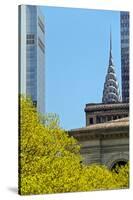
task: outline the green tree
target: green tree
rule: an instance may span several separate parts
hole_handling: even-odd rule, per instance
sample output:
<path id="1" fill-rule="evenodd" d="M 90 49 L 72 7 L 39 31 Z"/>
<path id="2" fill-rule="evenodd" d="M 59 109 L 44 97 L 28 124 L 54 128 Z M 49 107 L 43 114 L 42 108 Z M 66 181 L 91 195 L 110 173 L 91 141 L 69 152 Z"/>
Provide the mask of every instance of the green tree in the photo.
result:
<path id="1" fill-rule="evenodd" d="M 24 195 L 29 194 L 57 193 L 62 192 L 67 192 L 84 191 L 106 189 L 113 189 L 123 187 L 124 184 L 126 186 L 127 175 L 123 184 L 122 177 L 128 171 L 121 171 L 121 176 L 118 176 L 118 173 L 111 172 L 104 166 L 93 165 L 87 166 L 81 163 L 82 159 L 80 155 L 80 147 L 75 139 L 69 136 L 64 130 L 59 127 L 59 120 L 57 116 L 51 114 L 44 116 L 38 114 L 30 99 L 25 99 L 23 96 L 20 100 L 20 120 L 19 143 L 19 193 Z"/>
<path id="2" fill-rule="evenodd" d="M 20 182 L 19 180 L 20 185 L 19 189 L 21 194 L 29 194 L 59 192 L 57 188 L 62 185 L 60 188 L 60 192 L 64 191 L 62 188 L 64 184 L 66 178 L 65 176 L 71 177 L 74 172 L 76 174 L 75 168 L 76 169 L 80 168 L 80 162 L 81 158 L 79 154 L 80 147 L 77 145 L 77 141 L 73 138 L 68 137 L 68 134 L 63 130 L 59 128 L 57 123 L 58 119 L 54 117 L 50 116 L 45 116 L 46 126 L 40 122 L 40 118 L 42 122 L 42 117 L 37 113 L 35 108 L 30 100 L 31 99 L 20 98 L 20 122 L 19 153 L 19 157 L 20 161 L 19 174 Z M 61 179 L 64 175 L 65 179 Z M 57 181 L 60 179 L 60 182 Z"/>
<path id="3" fill-rule="evenodd" d="M 125 164 L 127 165 L 121 166 L 117 166 L 115 170 L 114 172 L 113 170 L 115 180 L 119 183 L 119 187 L 122 188 L 128 188 L 129 186 L 129 163 Z"/>

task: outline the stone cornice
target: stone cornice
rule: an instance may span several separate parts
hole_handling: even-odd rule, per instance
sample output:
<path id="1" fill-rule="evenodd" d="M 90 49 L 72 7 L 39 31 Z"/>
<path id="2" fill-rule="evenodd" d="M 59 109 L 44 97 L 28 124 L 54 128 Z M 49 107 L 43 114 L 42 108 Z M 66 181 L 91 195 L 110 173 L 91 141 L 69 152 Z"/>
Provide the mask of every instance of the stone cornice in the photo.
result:
<path id="1" fill-rule="evenodd" d="M 102 111 L 114 109 L 123 109 L 121 108 L 129 109 L 129 103 L 114 103 L 106 104 L 102 103 L 99 103 L 95 104 L 86 104 L 86 106 L 84 110 L 86 111 L 84 112 L 97 111 Z"/>
<path id="2" fill-rule="evenodd" d="M 123 130 L 118 132 L 111 133 L 113 132 L 109 133 L 102 132 L 104 133 L 97 133 L 99 132 L 95 133 L 90 133 L 90 134 L 85 132 L 83 133 L 75 133 L 77 134 L 70 132 L 69 131 L 69 135 L 72 136 L 79 141 L 95 140 L 100 139 L 105 139 L 103 140 L 110 139 L 114 139 L 125 138 L 129 138 L 129 129 L 125 129 L 127 130 Z"/>
<path id="3" fill-rule="evenodd" d="M 68 132 L 70 136 L 72 136 L 78 140 L 84 140 L 103 139 L 116 138 L 129 137 L 129 123 L 128 118 L 125 118 L 125 119 L 113 121 L 112 122 L 99 124 L 94 125 L 82 128 L 76 129 L 71 130 Z"/>

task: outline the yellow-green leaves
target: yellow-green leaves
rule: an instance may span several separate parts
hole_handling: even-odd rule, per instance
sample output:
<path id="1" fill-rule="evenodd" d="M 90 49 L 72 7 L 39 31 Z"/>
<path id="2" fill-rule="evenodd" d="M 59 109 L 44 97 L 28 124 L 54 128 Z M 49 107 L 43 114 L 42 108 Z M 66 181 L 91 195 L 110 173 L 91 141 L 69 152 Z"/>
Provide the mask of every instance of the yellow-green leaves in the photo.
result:
<path id="1" fill-rule="evenodd" d="M 69 136 L 64 130 L 59 127 L 59 120 L 57 116 L 51 114 L 44 116 L 39 115 L 36 110 L 31 101 L 22 97 L 20 100 L 20 121 L 19 150 L 19 190 L 20 194 L 35 194 L 52 193 L 67 192 L 86 191 L 104 189 L 112 189 L 119 188 L 128 187 L 128 165 L 124 168 L 119 169 L 119 173 L 111 172 L 105 166 L 92 165 L 88 166 L 81 164 L 80 147 L 75 139 Z"/>
<path id="2" fill-rule="evenodd" d="M 128 188 L 129 186 L 129 164 L 128 162 L 125 166 L 117 167 L 117 174 L 114 170 L 114 174 L 115 180 L 119 183 L 119 187 L 122 188 Z"/>

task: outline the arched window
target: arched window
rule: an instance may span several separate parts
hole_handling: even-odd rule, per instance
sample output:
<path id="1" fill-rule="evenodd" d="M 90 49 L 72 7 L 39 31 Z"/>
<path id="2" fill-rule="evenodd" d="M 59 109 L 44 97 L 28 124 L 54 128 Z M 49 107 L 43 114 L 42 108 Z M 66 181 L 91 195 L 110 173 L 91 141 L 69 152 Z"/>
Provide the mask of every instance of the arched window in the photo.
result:
<path id="1" fill-rule="evenodd" d="M 111 169 L 112 171 L 115 170 L 113 171 L 118 172 L 118 168 L 126 165 L 127 163 L 128 162 L 124 160 L 120 160 L 116 162 L 112 165 Z"/>

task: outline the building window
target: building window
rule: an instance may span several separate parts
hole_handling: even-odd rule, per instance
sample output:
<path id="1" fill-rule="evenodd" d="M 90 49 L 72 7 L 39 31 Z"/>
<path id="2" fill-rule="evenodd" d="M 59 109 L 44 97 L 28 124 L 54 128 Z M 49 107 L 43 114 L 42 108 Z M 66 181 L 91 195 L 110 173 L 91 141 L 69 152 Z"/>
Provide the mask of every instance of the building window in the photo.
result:
<path id="1" fill-rule="evenodd" d="M 111 116 L 108 116 L 108 121 L 111 121 Z"/>
<path id="2" fill-rule="evenodd" d="M 38 19 L 38 24 L 42 32 L 44 33 L 44 25 L 39 16 Z"/>
<path id="3" fill-rule="evenodd" d="M 38 44 L 43 53 L 44 53 L 45 49 L 45 47 L 43 43 L 39 37 L 38 38 Z"/>
<path id="4" fill-rule="evenodd" d="M 101 121 L 99 116 L 97 116 L 96 121 L 96 123 L 101 123 Z"/>
<path id="5" fill-rule="evenodd" d="M 33 101 L 33 104 L 36 108 L 37 106 L 37 101 Z"/>
<path id="6" fill-rule="evenodd" d="M 26 41 L 27 45 L 31 45 L 35 44 L 35 35 L 33 34 L 27 34 L 26 39 Z"/>
<path id="7" fill-rule="evenodd" d="M 93 123 L 93 118 L 90 118 L 90 125 L 94 124 Z"/>
<path id="8" fill-rule="evenodd" d="M 117 116 L 113 116 L 113 120 L 116 120 L 117 118 Z"/>

